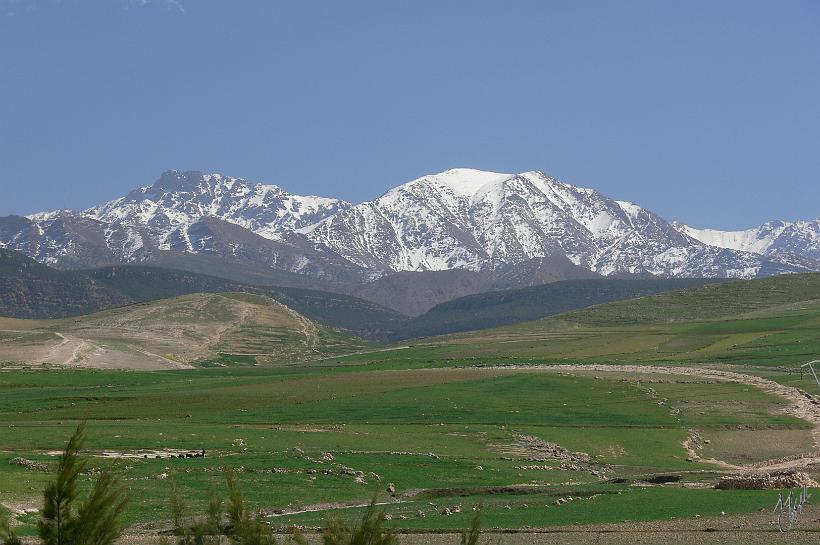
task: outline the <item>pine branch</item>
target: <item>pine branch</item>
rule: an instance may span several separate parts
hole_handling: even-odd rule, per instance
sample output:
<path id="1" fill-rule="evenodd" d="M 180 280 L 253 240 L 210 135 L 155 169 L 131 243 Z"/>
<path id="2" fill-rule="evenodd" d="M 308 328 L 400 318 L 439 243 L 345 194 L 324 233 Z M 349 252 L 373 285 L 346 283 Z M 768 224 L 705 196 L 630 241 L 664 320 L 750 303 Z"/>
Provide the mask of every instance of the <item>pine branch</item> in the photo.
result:
<path id="1" fill-rule="evenodd" d="M 44 503 L 41 518 L 38 524 L 38 533 L 44 545 L 71 545 L 67 535 L 72 517 L 72 507 L 78 496 L 78 476 L 85 468 L 85 462 L 80 460 L 79 453 L 83 446 L 85 439 L 86 426 L 83 421 L 78 427 L 67 443 L 59 462 L 56 479 L 48 484 L 44 492 Z"/>

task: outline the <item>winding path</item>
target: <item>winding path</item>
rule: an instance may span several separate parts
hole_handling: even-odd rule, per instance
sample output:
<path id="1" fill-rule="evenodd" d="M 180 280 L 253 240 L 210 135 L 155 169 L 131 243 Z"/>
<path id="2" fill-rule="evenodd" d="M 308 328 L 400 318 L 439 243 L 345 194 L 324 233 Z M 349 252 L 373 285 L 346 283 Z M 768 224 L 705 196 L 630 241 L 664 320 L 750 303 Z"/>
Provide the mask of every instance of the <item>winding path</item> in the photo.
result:
<path id="1" fill-rule="evenodd" d="M 798 388 L 781 384 L 775 381 L 756 376 L 730 371 L 724 371 L 706 368 L 686 367 L 673 367 L 646 365 L 563 364 L 550 365 L 522 366 L 500 366 L 499 369 L 521 369 L 554 372 L 590 371 L 597 372 L 621 372 L 686 376 L 693 376 L 714 380 L 744 384 L 755 387 L 786 400 L 789 404 L 782 412 L 809 422 L 812 426 L 812 436 L 815 449 L 820 447 L 820 401 L 814 396 Z M 693 445 L 694 440 L 690 437 L 682 444 L 689 454 L 694 460 L 718 465 L 727 469 L 746 471 L 769 471 L 804 467 L 811 464 L 820 463 L 820 451 L 773 460 L 740 466 L 717 460 L 700 458 Z"/>

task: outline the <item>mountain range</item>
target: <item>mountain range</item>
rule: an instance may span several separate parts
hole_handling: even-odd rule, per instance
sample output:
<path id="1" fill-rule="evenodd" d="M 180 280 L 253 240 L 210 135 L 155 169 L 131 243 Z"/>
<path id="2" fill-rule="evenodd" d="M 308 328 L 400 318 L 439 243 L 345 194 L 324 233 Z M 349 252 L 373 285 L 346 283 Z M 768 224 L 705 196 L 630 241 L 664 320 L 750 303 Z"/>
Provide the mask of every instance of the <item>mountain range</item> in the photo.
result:
<path id="1" fill-rule="evenodd" d="M 0 218 L 0 244 L 57 268 L 70 269 L 125 264 L 146 264 L 200 271 L 246 283 L 317 288 L 358 295 L 413 315 L 451 298 L 490 290 L 523 287 L 551 281 L 602 276 L 696 278 L 751 278 L 783 273 L 820 270 L 820 221 L 772 222 L 748 231 L 733 232 L 699 229 L 665 219 L 634 203 L 610 198 L 594 190 L 576 187 L 537 171 L 510 175 L 469 169 L 454 169 L 413 180 L 394 188 L 374 200 L 355 205 L 339 199 L 291 194 L 279 187 L 214 173 L 165 171 L 156 182 L 117 199 L 81 211 L 63 210 Z"/>

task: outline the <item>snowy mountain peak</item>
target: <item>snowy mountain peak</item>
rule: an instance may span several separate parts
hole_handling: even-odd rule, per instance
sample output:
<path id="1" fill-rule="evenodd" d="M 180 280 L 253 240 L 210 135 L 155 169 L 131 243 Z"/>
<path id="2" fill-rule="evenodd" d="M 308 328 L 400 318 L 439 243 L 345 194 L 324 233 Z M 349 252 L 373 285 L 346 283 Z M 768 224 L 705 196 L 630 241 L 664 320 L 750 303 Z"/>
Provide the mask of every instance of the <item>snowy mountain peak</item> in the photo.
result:
<path id="1" fill-rule="evenodd" d="M 431 190 L 449 193 L 456 196 L 469 198 L 485 186 L 497 182 L 502 182 L 513 175 L 466 168 L 455 168 L 439 173 L 426 175 L 410 181 L 396 187 L 387 192 L 383 197 L 407 192 L 424 191 Z"/>
<path id="2" fill-rule="evenodd" d="M 167 170 L 153 184 L 135 190 L 126 195 L 124 201 L 136 201 L 146 199 L 161 200 L 165 194 L 200 194 L 217 195 L 224 194 L 236 196 L 241 196 L 255 191 L 263 193 L 286 194 L 281 188 L 275 185 L 270 185 L 254 183 L 241 178 L 226 176 L 219 173 L 206 173 L 194 171 Z"/>
<path id="3" fill-rule="evenodd" d="M 214 217 L 245 227 L 266 238 L 277 240 L 285 234 L 317 223 L 341 209 L 351 206 L 346 201 L 324 197 L 291 195 L 276 185 L 255 183 L 243 179 L 215 173 L 207 174 L 197 171 L 168 170 L 154 184 L 133 191 L 123 197 L 84 211 L 85 216 L 101 221 L 153 227 L 161 231 L 160 248 L 168 247 L 171 238 L 180 237 L 180 233 L 204 217 Z"/>
<path id="4" fill-rule="evenodd" d="M 475 194 L 484 187 L 491 184 L 501 182 L 511 177 L 513 175 L 466 168 L 456 168 L 437 174 L 432 175 L 425 177 L 449 188 L 456 194 L 467 196 L 471 196 Z"/>

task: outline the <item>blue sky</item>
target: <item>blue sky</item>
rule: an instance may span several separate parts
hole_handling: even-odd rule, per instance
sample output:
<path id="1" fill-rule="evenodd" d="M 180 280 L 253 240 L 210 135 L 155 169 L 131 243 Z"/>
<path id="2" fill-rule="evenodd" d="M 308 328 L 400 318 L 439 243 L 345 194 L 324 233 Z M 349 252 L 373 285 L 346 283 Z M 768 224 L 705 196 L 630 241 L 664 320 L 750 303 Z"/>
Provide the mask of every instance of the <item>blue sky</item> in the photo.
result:
<path id="1" fill-rule="evenodd" d="M 393 186 L 424 174 L 462 166 L 509 172 L 541 169 L 570 183 L 595 188 L 611 196 L 634 201 L 667 217 L 702 227 L 742 228 L 771 219 L 816 218 L 820 207 L 820 2 L 692 1 L 401 1 L 31 0 L 0 0 L 0 214 L 89 206 L 154 181 L 163 170 L 173 168 L 215 171 L 281 185 L 292 192 L 339 196 L 356 202 L 372 198 Z"/>

